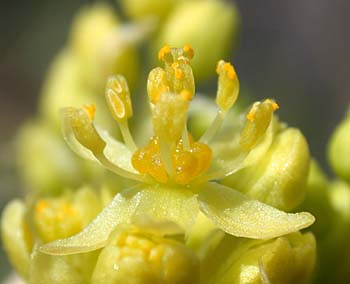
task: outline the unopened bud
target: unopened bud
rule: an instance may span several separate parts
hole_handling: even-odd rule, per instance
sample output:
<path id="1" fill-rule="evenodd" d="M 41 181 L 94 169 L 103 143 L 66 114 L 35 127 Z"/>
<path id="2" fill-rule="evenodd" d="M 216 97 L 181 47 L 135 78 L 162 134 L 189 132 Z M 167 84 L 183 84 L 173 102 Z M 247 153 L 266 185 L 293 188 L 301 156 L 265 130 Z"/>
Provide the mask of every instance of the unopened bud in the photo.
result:
<path id="1" fill-rule="evenodd" d="M 316 244 L 315 237 L 310 233 L 302 234 L 298 232 L 275 239 L 261 242 L 252 240 L 248 240 L 244 241 L 230 237 L 226 237 L 213 255 L 210 255 L 210 259 L 205 259 L 202 269 L 204 272 L 203 279 L 209 279 L 208 283 L 222 284 L 226 283 L 235 284 L 244 284 L 277 283 L 290 284 L 301 283 L 310 283 L 311 278 L 316 259 Z M 216 259 L 221 261 L 214 261 Z"/>
<path id="2" fill-rule="evenodd" d="M 92 278 L 92 284 L 102 284 L 129 283 L 132 278 L 132 283 L 143 284 L 195 284 L 199 283 L 199 264 L 194 254 L 181 243 L 176 241 L 157 236 L 143 234 L 142 232 L 122 231 L 111 237 L 109 244 L 102 251 L 98 259 Z"/>
<path id="3" fill-rule="evenodd" d="M 336 129 L 333 134 L 330 141 L 328 148 L 328 159 L 335 173 L 340 177 L 344 179 L 350 183 L 350 110 L 344 119 Z"/>
<path id="4" fill-rule="evenodd" d="M 160 48 L 164 43 L 168 43 L 172 46 L 183 46 L 190 43 L 197 55 L 193 60 L 193 66 L 195 75 L 197 80 L 203 80 L 213 75 L 213 71 L 218 60 L 227 57 L 231 44 L 235 39 L 238 29 L 239 16 L 235 6 L 227 1 L 217 0 L 206 0 L 202 1 L 184 1 L 174 9 L 165 22 L 155 42 L 156 48 Z"/>
<path id="5" fill-rule="evenodd" d="M 310 156 L 307 142 L 300 131 L 292 128 L 288 128 L 275 136 L 271 146 L 261 158 L 246 168 L 224 180 L 223 183 L 244 192 L 251 197 L 283 210 L 289 211 L 301 203 L 305 194 L 309 166 Z"/>

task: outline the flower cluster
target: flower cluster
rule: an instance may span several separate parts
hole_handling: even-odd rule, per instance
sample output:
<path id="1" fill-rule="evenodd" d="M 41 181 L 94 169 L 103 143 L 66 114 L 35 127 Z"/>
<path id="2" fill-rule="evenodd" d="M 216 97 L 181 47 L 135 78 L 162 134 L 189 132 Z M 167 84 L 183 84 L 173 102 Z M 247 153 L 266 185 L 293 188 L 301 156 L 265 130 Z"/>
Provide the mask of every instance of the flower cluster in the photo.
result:
<path id="1" fill-rule="evenodd" d="M 315 280 L 319 283 L 347 283 L 350 254 L 346 248 L 349 234 L 349 167 L 348 160 L 350 129 L 348 115 L 337 129 L 330 142 L 329 159 L 337 177 L 335 181 L 329 181 L 310 154 L 306 140 L 300 131 L 280 121 L 276 114 L 280 106 L 271 98 L 256 102 L 245 109 L 239 105 L 240 85 L 236 71 L 231 63 L 217 59 L 225 57 L 229 40 L 236 32 L 238 16 L 234 7 L 220 0 L 187 1 L 129 0 L 120 2 L 125 12 L 134 22 L 123 25 L 107 5 L 100 4 L 83 9 L 76 18 L 67 44 L 54 62 L 43 90 L 38 118 L 25 126 L 19 136 L 19 160 L 28 190 L 24 200 L 15 199 L 6 206 L 1 219 L 1 234 L 4 247 L 15 270 L 27 284 L 112 284 L 116 283 L 135 284 L 267 284 L 312 284 L 314 266 L 317 261 Z M 152 52 L 166 42 L 150 62 L 157 58 L 163 65 L 148 72 L 147 86 L 137 93 L 142 76 L 137 44 L 149 42 Z M 195 82 L 199 83 L 214 74 L 216 63 L 217 89 L 215 101 L 198 94 Z M 207 18 L 218 19 L 208 27 Z M 300 231 L 311 228 L 314 233 Z"/>
<path id="2" fill-rule="evenodd" d="M 308 281 L 314 263 L 315 241 L 311 234 L 302 235 L 296 232 L 311 225 L 315 218 L 309 213 L 286 213 L 272 206 L 280 206 L 279 201 L 291 194 L 289 187 L 291 182 L 302 177 L 301 173 L 308 164 L 308 151 L 306 142 L 298 130 L 287 128 L 273 114 L 279 107 L 275 100 L 269 99 L 254 103 L 245 115 L 233 115 L 229 113 L 238 98 L 239 84 L 236 72 L 231 64 L 222 60 L 217 63 L 218 87 L 216 100 L 217 110 L 215 117 L 204 133 L 197 140 L 191 135 L 187 125 L 190 103 L 195 101 L 195 84 L 190 62 L 195 53 L 189 45 L 177 49 L 166 45 L 159 52 L 158 56 L 165 66 L 153 69 L 149 74 L 147 86 L 153 132 L 147 145 L 139 148 L 134 140 L 127 122 L 133 115 L 131 96 L 126 79 L 121 75 L 112 76 L 107 80 L 105 98 L 108 108 L 119 127 L 124 143 L 119 142 L 93 122 L 98 112 L 94 105 L 86 105 L 81 108 L 67 107 L 61 111 L 64 138 L 73 151 L 124 178 L 134 181 L 133 185 L 117 193 L 105 207 L 102 199 L 89 190 L 83 194 L 79 191 L 50 199 L 38 199 L 32 206 L 34 214 L 27 220 L 27 210 L 21 201 L 15 201 L 8 206 L 3 216 L 3 235 L 10 256 L 23 276 L 33 283 L 126 283 L 127 279 L 134 283 L 225 283 L 226 279 L 238 283 L 255 282 L 262 278 L 279 283 L 279 277 L 289 284 L 298 276 Z M 237 175 L 243 179 L 252 175 L 249 169 L 263 163 L 265 171 L 260 172 L 262 182 L 272 179 L 281 183 L 277 189 L 271 188 L 274 198 L 267 198 L 267 204 L 253 198 L 253 191 L 244 193 L 226 185 L 235 182 L 229 179 Z M 281 270 L 272 263 L 286 258 L 295 261 L 299 258 L 300 265 L 286 266 Z M 214 255 L 221 255 L 223 247 L 226 252 L 222 263 L 210 262 Z M 269 172 L 269 163 L 285 165 L 282 171 Z M 20 246 L 13 247 L 10 240 L 16 235 Z M 246 270 L 242 264 L 251 261 L 253 266 Z M 292 203 L 284 207 L 294 207 L 294 198 L 289 198 Z M 237 257 L 242 258 L 238 263 L 229 260 Z M 207 266 L 215 268 L 209 276 Z M 21 223 L 21 234 L 16 233 Z M 276 253 L 269 255 L 269 251 L 275 249 Z M 279 154 L 292 151 L 292 155 Z M 93 205 L 96 210 L 86 210 Z M 284 274 L 283 269 L 288 269 L 288 274 Z M 79 276 L 80 268 L 84 272 Z"/>

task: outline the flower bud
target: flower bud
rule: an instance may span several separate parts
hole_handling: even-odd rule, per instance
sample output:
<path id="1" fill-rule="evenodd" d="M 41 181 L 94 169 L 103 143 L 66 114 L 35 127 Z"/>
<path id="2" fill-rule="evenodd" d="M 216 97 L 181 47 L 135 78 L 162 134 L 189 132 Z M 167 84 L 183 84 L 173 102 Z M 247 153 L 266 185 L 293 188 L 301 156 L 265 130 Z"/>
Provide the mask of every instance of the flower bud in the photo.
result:
<path id="1" fill-rule="evenodd" d="M 183 0 L 122 0 L 121 3 L 123 9 L 128 16 L 133 19 L 140 19 L 147 16 L 155 16 L 161 20 L 164 20 L 168 14 L 172 11 L 173 7 L 178 3 L 176 2 L 180 2 Z"/>
<path id="2" fill-rule="evenodd" d="M 331 208 L 325 214 L 331 221 L 327 228 L 326 232 L 322 235 L 318 236 L 318 257 L 319 261 L 317 268 L 315 283 L 347 283 L 347 280 L 350 279 L 350 272 L 348 268 L 350 261 L 349 239 L 350 233 L 350 187 L 345 181 L 337 180 L 329 184 L 331 185 L 327 188 L 331 205 Z M 323 218 L 319 220 L 323 222 Z"/>
<path id="3" fill-rule="evenodd" d="M 338 181 L 333 182 L 331 185 L 330 192 L 331 202 L 333 206 L 336 211 L 346 222 L 350 224 L 350 188 L 349 184 L 343 181 L 338 180 Z"/>
<path id="4" fill-rule="evenodd" d="M 223 183 L 241 191 L 245 193 L 252 198 L 257 199 L 280 209 L 288 211 L 293 209 L 303 201 L 308 173 L 310 156 L 307 143 L 303 135 L 299 130 L 292 128 L 288 128 L 276 136 L 266 154 L 261 156 L 259 160 L 224 180 Z"/>
<path id="5" fill-rule="evenodd" d="M 60 135 L 43 123 L 31 122 L 27 122 L 20 130 L 16 140 L 16 146 L 18 169 L 21 178 L 26 189 L 38 193 L 49 193 L 53 194 L 61 192 L 65 186 L 72 187 L 77 186 L 82 179 L 86 180 L 90 177 L 99 175 L 102 171 L 94 165 L 87 164 L 71 152 Z"/>
<path id="6" fill-rule="evenodd" d="M 150 235 L 137 231 L 117 231 L 110 239 L 109 244 L 101 251 L 92 278 L 92 284 L 112 284 L 116 283 L 135 284 L 194 284 L 199 283 L 199 264 L 194 254 L 189 250 L 180 242 L 158 236 Z"/>
<path id="7" fill-rule="evenodd" d="M 50 67 L 42 90 L 40 101 L 40 114 L 43 119 L 47 123 L 61 135 L 61 128 L 60 109 L 68 106 L 79 107 L 87 103 L 91 104 L 95 104 L 99 112 L 96 118 L 97 123 L 110 131 L 115 130 L 115 125 L 109 114 L 103 96 L 94 90 L 82 81 L 81 75 L 83 67 L 79 63 L 76 57 L 67 48 L 57 55 Z"/>
<path id="8" fill-rule="evenodd" d="M 236 238 L 226 237 L 220 245 L 214 254 L 209 256 L 204 262 L 201 275 L 202 279 L 209 279 L 208 283 L 222 284 L 226 283 L 235 284 L 249 284 L 272 283 L 295 284 L 295 283 L 306 284 L 310 281 L 316 258 L 316 244 L 314 236 L 310 233 L 304 235 L 298 232 L 268 241 L 241 240 Z"/>
<path id="9" fill-rule="evenodd" d="M 64 256 L 54 256 L 41 253 L 36 247 L 31 255 L 31 267 L 30 276 L 27 283 L 44 284 L 83 284 L 90 283 L 90 278 L 96 262 L 98 254 L 98 251 Z"/>
<path id="10" fill-rule="evenodd" d="M 123 74 L 132 85 L 135 83 L 138 71 L 138 59 L 137 52 L 133 44 L 127 41 L 121 34 L 121 26 L 111 6 L 104 4 L 97 4 L 83 8 L 75 18 L 73 24 L 70 37 L 70 45 L 72 52 L 77 58 L 81 67 L 81 75 L 85 84 L 99 91 L 103 90 L 105 79 L 109 74 Z"/>
<path id="11" fill-rule="evenodd" d="M 350 183 L 350 113 L 349 111 L 344 119 L 336 129 L 333 134 L 329 143 L 328 148 L 328 159 L 335 173 L 340 177 L 344 179 Z"/>
<path id="12" fill-rule="evenodd" d="M 42 284 L 46 283 L 59 284 L 83 284 L 88 283 L 97 259 L 97 252 L 93 252 L 66 256 L 53 256 L 44 254 L 38 251 L 39 244 L 70 236 L 85 227 L 98 214 L 101 209 L 101 202 L 95 192 L 88 188 L 82 188 L 74 192 L 68 191 L 56 197 L 48 197 L 39 199 L 33 202 L 33 206 L 27 206 L 22 202 L 18 200 L 14 200 L 8 204 L 3 213 L 1 220 L 1 233 L 4 246 L 11 262 L 18 273 L 29 283 Z"/>
<path id="13" fill-rule="evenodd" d="M 25 220 L 26 210 L 25 205 L 21 201 L 17 200 L 13 200 L 6 206 L 2 214 L 1 219 L 1 232 L 2 242 L 6 252 L 12 265 L 16 270 L 22 277 L 27 277 L 29 274 L 30 253 L 32 248 L 33 242 L 32 238 Z"/>
<path id="14" fill-rule="evenodd" d="M 155 47 L 158 50 L 165 42 L 173 46 L 183 46 L 186 44 L 190 44 L 196 52 L 196 55 L 192 62 L 196 79 L 201 80 L 210 77 L 215 69 L 216 63 L 221 59 L 226 57 L 233 39 L 237 34 L 239 18 L 237 11 L 234 5 L 221 0 L 206 0 L 202 1 L 185 1 L 177 6 L 166 21 L 160 32 L 156 40 Z"/>
<path id="15" fill-rule="evenodd" d="M 95 193 L 91 190 L 87 188 L 83 188 L 73 194 L 68 192 L 58 197 L 42 198 L 37 201 L 34 207 L 34 224 L 37 232 L 40 238 L 43 242 L 50 242 L 59 239 L 68 237 L 80 231 L 99 213 L 100 207 L 100 202 Z"/>
<path id="16" fill-rule="evenodd" d="M 336 216 L 334 209 L 331 204 L 330 200 L 329 187 L 329 183 L 325 174 L 321 169 L 315 160 L 311 160 L 309 173 L 306 186 L 306 191 L 305 200 L 297 210 L 307 210 L 313 214 L 316 218 L 316 222 L 312 225 L 311 229 L 317 238 L 322 238 L 329 233 L 335 214 Z"/>

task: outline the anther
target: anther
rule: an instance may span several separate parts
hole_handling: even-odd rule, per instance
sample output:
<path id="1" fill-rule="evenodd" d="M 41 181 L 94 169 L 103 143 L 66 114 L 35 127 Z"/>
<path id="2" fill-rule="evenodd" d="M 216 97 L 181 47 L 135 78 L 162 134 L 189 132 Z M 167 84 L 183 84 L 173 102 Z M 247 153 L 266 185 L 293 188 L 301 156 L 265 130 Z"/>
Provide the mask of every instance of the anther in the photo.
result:
<path id="1" fill-rule="evenodd" d="M 259 139 L 263 136 L 271 121 L 273 113 L 279 108 L 278 104 L 274 101 L 270 99 L 266 99 L 266 100 L 262 102 L 255 102 L 246 116 L 247 120 L 246 124 L 241 134 L 240 144 L 244 149 L 248 151 L 255 146 Z"/>
<path id="2" fill-rule="evenodd" d="M 192 47 L 188 44 L 186 44 L 183 48 L 183 55 L 189 59 L 192 59 L 194 56 L 194 51 Z"/>
<path id="3" fill-rule="evenodd" d="M 83 106 L 83 110 L 87 113 L 91 120 L 92 122 L 94 119 L 96 110 L 96 106 L 93 104 L 89 105 L 85 105 Z"/>
<path id="4" fill-rule="evenodd" d="M 90 117 L 89 112 L 84 111 L 86 110 L 70 107 L 63 110 L 63 122 L 66 126 L 68 131 L 72 131 L 75 137 L 78 141 L 81 144 L 85 147 L 90 150 L 94 153 L 101 153 L 105 147 L 106 144 L 100 136 L 96 130 Z"/>
<path id="5" fill-rule="evenodd" d="M 129 90 L 128 85 L 125 78 L 121 75 L 117 75 L 115 76 L 110 76 L 107 81 L 105 93 L 105 97 L 109 108 L 115 120 L 119 122 L 129 118 L 133 115 L 130 94 Z"/>
<path id="6" fill-rule="evenodd" d="M 171 63 L 173 60 L 171 53 L 171 49 L 170 45 L 166 44 L 159 50 L 158 55 L 158 59 L 168 63 Z"/>
<path id="7" fill-rule="evenodd" d="M 124 141 L 127 146 L 131 151 L 136 151 L 137 147 L 133 139 L 129 129 L 127 119 L 131 117 L 133 114 L 131 101 L 130 94 L 126 79 L 120 75 L 110 76 L 107 81 L 106 89 L 105 94 L 107 104 L 112 114 L 114 119 L 118 122 Z"/>
<path id="8" fill-rule="evenodd" d="M 239 92 L 239 81 L 237 77 L 236 73 L 233 67 L 230 63 L 220 60 L 218 63 L 216 70 L 219 76 L 218 81 L 218 89 L 217 93 L 216 102 L 219 107 L 225 111 L 231 108 L 237 99 Z"/>
<path id="9" fill-rule="evenodd" d="M 219 75 L 218 80 L 218 87 L 216 99 L 216 104 L 218 105 L 219 109 L 215 118 L 212 123 L 200 139 L 201 142 L 208 143 L 215 135 L 220 128 L 226 116 L 227 111 L 233 106 L 238 97 L 239 91 L 239 81 L 235 71 L 233 67 L 230 63 L 220 60 L 217 65 L 216 71 Z"/>

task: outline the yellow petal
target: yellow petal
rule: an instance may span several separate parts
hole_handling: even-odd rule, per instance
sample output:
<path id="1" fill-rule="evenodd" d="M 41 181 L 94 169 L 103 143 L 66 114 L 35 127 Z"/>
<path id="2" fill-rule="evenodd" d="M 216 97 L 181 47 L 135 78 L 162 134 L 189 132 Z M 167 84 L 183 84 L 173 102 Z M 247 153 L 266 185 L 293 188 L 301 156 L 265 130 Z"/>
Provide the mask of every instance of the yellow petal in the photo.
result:
<path id="1" fill-rule="evenodd" d="M 193 193 L 185 188 L 181 187 L 177 188 L 170 188 L 159 185 L 154 186 L 150 186 L 144 189 L 140 192 L 142 200 L 139 205 L 136 211 L 136 215 L 145 215 L 153 219 L 158 222 L 166 221 L 170 221 L 175 223 L 184 229 L 188 229 L 194 222 L 199 211 L 197 199 Z"/>
<path id="2" fill-rule="evenodd" d="M 226 232 L 235 236 L 257 239 L 267 239 L 276 237 L 297 231 L 309 226 L 316 220 L 313 216 L 307 212 L 295 213 L 286 213 L 275 208 L 255 200 L 250 199 L 236 190 L 214 183 L 207 183 L 201 190 L 199 196 L 200 209 L 220 228 Z"/>
<path id="3" fill-rule="evenodd" d="M 198 212 L 198 204 L 194 194 L 184 188 L 164 188 L 157 185 L 147 187 L 141 190 L 136 188 L 125 191 L 116 195 L 110 204 L 80 233 L 69 238 L 63 239 L 41 246 L 39 250 L 47 254 L 58 255 L 64 255 L 91 251 L 105 246 L 111 233 L 119 224 L 131 222 L 135 216 L 146 216 L 151 218 L 155 221 L 170 221 L 175 223 L 185 229 L 192 225 Z"/>

